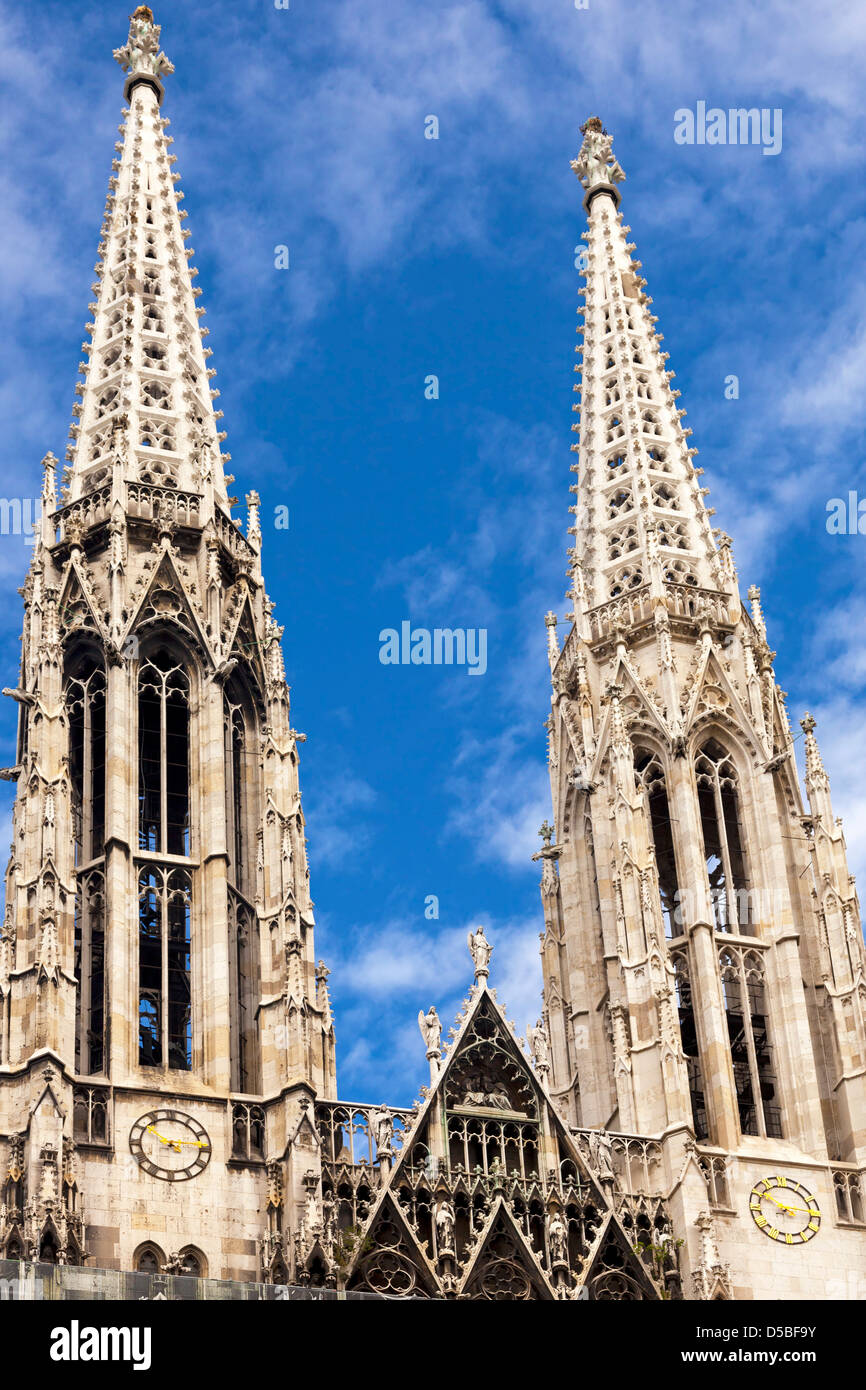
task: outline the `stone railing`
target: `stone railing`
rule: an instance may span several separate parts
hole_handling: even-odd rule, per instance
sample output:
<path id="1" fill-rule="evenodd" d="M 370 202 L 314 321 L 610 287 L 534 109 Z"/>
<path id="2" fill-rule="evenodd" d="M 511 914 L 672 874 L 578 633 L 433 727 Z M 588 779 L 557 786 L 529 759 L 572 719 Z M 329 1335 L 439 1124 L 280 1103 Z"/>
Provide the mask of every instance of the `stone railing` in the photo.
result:
<path id="1" fill-rule="evenodd" d="M 390 1118 L 390 1158 L 396 1158 L 402 1150 L 404 1139 L 411 1125 L 412 1111 L 400 1108 L 333 1101 L 317 1101 L 315 1108 L 315 1120 L 322 1146 L 322 1161 L 337 1165 L 373 1168 L 379 1165 L 378 1133 L 384 1138 L 387 1128 L 384 1122 L 386 1113 Z"/>
<path id="2" fill-rule="evenodd" d="M 588 614 L 591 643 L 603 641 L 620 629 L 627 630 L 652 622 L 654 606 L 650 584 L 647 584 L 591 609 Z M 705 612 L 712 627 L 731 628 L 727 597 L 715 590 L 702 589 L 690 584 L 666 582 L 664 586 L 665 604 L 670 617 L 695 621 Z"/>
<path id="3" fill-rule="evenodd" d="M 658 1141 L 639 1136 L 608 1132 L 611 1149 L 610 1159 L 618 1190 L 622 1193 L 635 1196 L 660 1196 L 665 1188 L 661 1166 L 662 1148 Z M 591 1160 L 590 1136 L 594 1132 L 585 1128 L 572 1131 L 588 1167 L 599 1177 L 599 1170 Z"/>
<path id="4" fill-rule="evenodd" d="M 130 517 L 152 521 L 159 517 L 160 521 L 183 526 L 198 527 L 200 523 L 200 508 L 202 499 L 200 494 L 181 491 L 175 488 L 139 482 L 130 482 L 127 486 L 127 507 Z"/>
<path id="5" fill-rule="evenodd" d="M 84 495 L 56 511 L 53 515 L 56 541 L 61 542 L 66 541 L 75 533 L 84 533 L 98 525 L 107 521 L 110 513 L 111 487 L 109 484 Z"/>
<path id="6" fill-rule="evenodd" d="M 238 560 L 251 561 L 255 558 L 256 552 L 244 535 L 239 527 L 229 520 L 218 506 L 214 513 L 214 524 L 219 539 L 232 556 Z"/>

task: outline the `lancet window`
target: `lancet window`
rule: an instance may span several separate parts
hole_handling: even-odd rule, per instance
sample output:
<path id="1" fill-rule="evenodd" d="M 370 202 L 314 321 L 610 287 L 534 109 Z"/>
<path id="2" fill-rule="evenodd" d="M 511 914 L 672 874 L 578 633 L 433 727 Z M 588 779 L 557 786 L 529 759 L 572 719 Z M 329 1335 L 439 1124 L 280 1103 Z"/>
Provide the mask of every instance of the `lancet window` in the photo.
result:
<path id="1" fill-rule="evenodd" d="M 74 853 L 77 874 L 74 919 L 74 967 L 76 982 L 76 1019 L 75 1064 L 79 1074 L 100 1074 L 105 1068 L 105 896 L 104 883 L 106 688 L 104 670 L 95 662 L 86 658 L 68 677 L 65 688 L 65 703 L 69 727 L 69 755 Z"/>
<path id="2" fill-rule="evenodd" d="M 650 830 L 653 839 L 662 913 L 667 937 L 681 936 L 683 929 L 681 904 L 671 820 L 664 770 L 657 754 L 636 748 L 634 758 L 637 784 L 645 789 Z"/>
<path id="3" fill-rule="evenodd" d="M 733 759 L 715 739 L 710 739 L 701 748 L 695 765 L 706 868 L 716 930 L 727 931 L 747 928 L 750 920 L 751 906 L 741 825 L 737 774 Z"/>
<path id="4" fill-rule="evenodd" d="M 758 950 L 726 946 L 718 953 L 741 1130 L 743 1134 L 775 1138 L 782 1138 L 781 1115 L 770 1040 L 763 953 Z"/>
<path id="5" fill-rule="evenodd" d="M 688 956 L 686 950 L 672 951 L 671 958 L 675 973 L 675 986 L 681 1039 L 686 1065 L 694 1129 L 697 1139 L 707 1139 L 709 1135 L 702 1066 L 698 1044 L 695 1005 L 691 982 Z"/>
<path id="6" fill-rule="evenodd" d="M 189 856 L 190 847 L 189 738 L 189 680 L 181 664 L 166 649 L 160 649 L 141 663 L 138 680 L 139 800 L 139 848 L 150 853 Z"/>
<path id="7" fill-rule="evenodd" d="M 142 1066 L 165 1066 L 177 1070 L 190 1070 L 192 1065 L 191 955 L 191 911 L 192 895 L 191 876 L 187 870 L 152 864 L 143 866 L 139 873 L 139 1061 Z"/>

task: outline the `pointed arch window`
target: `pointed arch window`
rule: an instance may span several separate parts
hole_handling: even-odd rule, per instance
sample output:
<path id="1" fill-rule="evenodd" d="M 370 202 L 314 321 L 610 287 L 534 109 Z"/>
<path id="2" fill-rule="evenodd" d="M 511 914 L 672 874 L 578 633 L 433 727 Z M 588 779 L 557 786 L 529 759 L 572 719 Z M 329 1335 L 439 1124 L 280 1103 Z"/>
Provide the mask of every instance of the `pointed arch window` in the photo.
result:
<path id="1" fill-rule="evenodd" d="M 727 931 L 748 925 L 750 916 L 750 899 L 741 827 L 737 772 L 731 755 L 714 739 L 710 739 L 702 747 L 697 757 L 695 766 L 706 867 L 716 929 Z"/>
<path id="2" fill-rule="evenodd" d="M 66 681 L 65 702 L 69 726 L 69 752 L 75 858 L 76 865 L 100 858 L 104 851 L 105 813 L 105 783 L 106 683 L 103 667 L 89 660 Z"/>
<path id="3" fill-rule="evenodd" d="M 224 736 L 225 744 L 227 849 L 229 856 L 229 880 L 239 890 L 249 892 L 251 875 L 249 860 L 251 851 L 249 827 L 251 767 L 250 729 L 243 702 L 236 694 L 227 692 L 224 701 Z"/>
<path id="4" fill-rule="evenodd" d="M 681 949 L 671 953 L 671 960 L 675 973 L 675 988 L 682 1045 L 686 1063 L 694 1130 L 697 1139 L 707 1139 L 709 1135 L 702 1066 L 697 1037 L 696 1014 L 687 952 Z"/>
<path id="5" fill-rule="evenodd" d="M 139 848 L 149 852 L 189 857 L 190 849 L 189 732 L 189 680 L 182 666 L 168 651 L 161 649 L 141 663 L 138 681 L 139 750 Z"/>
<path id="6" fill-rule="evenodd" d="M 231 1003 L 233 1043 L 232 1052 L 233 1089 L 242 1093 L 256 1093 L 258 1086 L 258 1008 L 260 1001 L 260 953 L 258 919 L 255 911 L 244 903 L 238 894 L 229 889 L 229 928 L 232 975 Z"/>
<path id="7" fill-rule="evenodd" d="M 143 1066 L 166 1066 L 175 1070 L 190 1070 L 192 1066 L 191 946 L 191 876 L 186 870 L 146 864 L 139 872 L 139 1063 Z"/>
<path id="8" fill-rule="evenodd" d="M 75 1063 L 77 1072 L 84 1076 L 104 1073 L 106 1058 L 105 904 L 104 875 L 100 868 L 78 874 L 74 922 L 74 966 L 77 983 L 76 1000 L 76 1030 Z"/>
<path id="9" fill-rule="evenodd" d="M 637 784 L 645 789 L 650 827 L 654 847 L 662 914 L 667 938 L 676 937 L 682 934 L 682 914 L 671 818 L 664 770 L 657 754 L 647 750 L 636 749 L 634 757 Z"/>
<path id="10" fill-rule="evenodd" d="M 770 1041 L 763 952 L 753 949 L 740 949 L 726 946 L 718 953 L 741 1131 L 745 1135 L 782 1138 L 781 1116 Z"/>
<path id="11" fill-rule="evenodd" d="M 76 987 L 75 1067 L 80 1074 L 100 1074 L 106 1065 L 105 902 L 103 867 L 105 830 L 106 680 L 102 666 L 87 658 L 68 675 L 64 693 L 69 732 L 69 759 L 74 856 L 77 876 L 74 916 L 74 967 Z"/>

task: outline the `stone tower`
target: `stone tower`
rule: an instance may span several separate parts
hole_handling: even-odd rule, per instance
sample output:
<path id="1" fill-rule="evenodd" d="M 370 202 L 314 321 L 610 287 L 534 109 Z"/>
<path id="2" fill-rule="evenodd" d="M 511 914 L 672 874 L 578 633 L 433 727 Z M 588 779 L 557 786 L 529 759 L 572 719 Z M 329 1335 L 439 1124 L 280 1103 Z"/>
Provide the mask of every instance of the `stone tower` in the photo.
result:
<path id="1" fill-rule="evenodd" d="M 148 1271 L 163 1266 L 224 1278 L 284 1277 L 292 1256 L 285 1237 L 306 1209 L 317 1158 L 306 1113 L 313 1097 L 335 1096 L 334 1036 L 324 966 L 317 968 L 296 752 L 278 626 L 262 580 L 259 496 L 248 492 L 246 526 L 235 518 L 206 339 L 167 122 L 160 114 L 164 75 L 171 72 L 150 9 L 141 5 L 132 17 L 128 43 L 114 55 L 125 71 L 125 109 L 111 175 L 65 470 L 50 453 L 44 458 L 43 517 L 26 585 L 21 671 L 13 697 L 19 705 L 16 805 L 0 957 L 0 1136 L 0 1255 Z"/>
<path id="2" fill-rule="evenodd" d="M 599 119 L 588 120 L 575 170 L 585 190 L 585 296 L 575 412 L 574 548 L 569 552 L 571 627 L 560 650 L 554 614 L 546 616 L 553 693 L 548 747 L 555 828 L 543 827 L 544 990 L 552 1060 L 551 1089 L 577 1127 L 613 1130 L 622 1161 L 634 1136 L 654 1137 L 657 1187 L 667 1195 L 684 1241 L 692 1296 L 849 1297 L 837 1287 L 846 1270 L 866 1271 L 861 1185 L 866 1156 L 866 987 L 859 907 L 810 716 L 803 719 L 809 810 L 803 806 L 784 696 L 777 683 L 758 589 L 741 602 L 729 536 L 714 529 L 660 334 L 619 206 L 623 174 Z M 802 1188 L 793 1201 L 765 1180 Z"/>

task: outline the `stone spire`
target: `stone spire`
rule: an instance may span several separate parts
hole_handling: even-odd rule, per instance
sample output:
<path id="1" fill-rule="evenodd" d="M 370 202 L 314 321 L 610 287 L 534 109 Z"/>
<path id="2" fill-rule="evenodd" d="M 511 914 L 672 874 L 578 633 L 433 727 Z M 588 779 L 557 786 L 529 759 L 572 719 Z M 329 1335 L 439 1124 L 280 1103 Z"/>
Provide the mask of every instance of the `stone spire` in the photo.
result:
<path id="1" fill-rule="evenodd" d="M 657 600 L 672 586 L 681 600 L 690 588 L 729 589 L 729 579 L 716 548 L 702 489 L 682 418 L 662 342 L 640 270 L 620 214 L 618 184 L 626 177 L 613 155 L 611 139 L 595 116 L 582 127 L 585 142 L 572 167 L 585 188 L 589 230 L 583 235 L 588 244 L 581 273 L 586 277 L 583 341 L 575 371 L 579 374 L 573 431 L 580 437 L 571 447 L 579 457 L 572 470 L 578 473 L 576 516 L 572 577 L 576 620 L 583 629 L 587 612 L 612 600 L 637 594 Z"/>
<path id="2" fill-rule="evenodd" d="M 221 450 L 221 411 L 214 411 L 213 369 L 206 365 L 212 351 L 202 345 L 209 329 L 199 326 L 205 310 L 196 304 L 202 292 L 192 284 L 198 272 L 188 264 L 194 252 L 184 244 L 191 234 L 182 225 L 188 215 L 179 208 L 182 198 L 167 122 L 158 112 L 164 91 L 159 77 L 174 70 L 159 48 L 159 31 L 147 6 L 133 13 L 128 43 L 113 55 L 128 74 L 124 90 L 128 102 L 114 158 L 99 247 L 88 341 L 81 346 L 89 361 L 82 361 L 67 458 L 69 462 L 62 501 L 73 501 L 116 480 L 157 484 L 203 493 L 205 519 L 217 508 L 230 515 Z"/>

